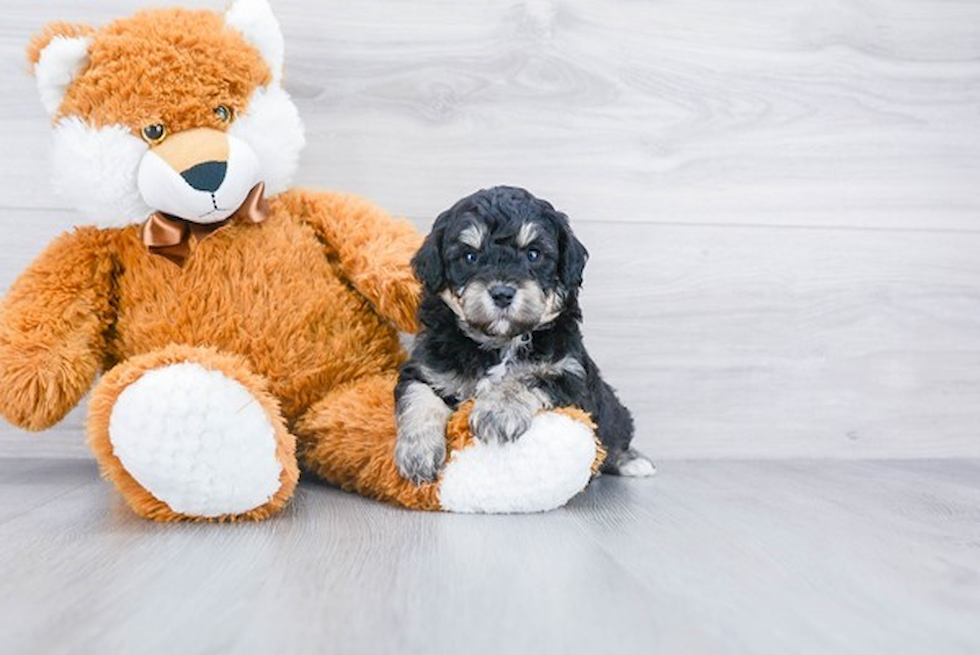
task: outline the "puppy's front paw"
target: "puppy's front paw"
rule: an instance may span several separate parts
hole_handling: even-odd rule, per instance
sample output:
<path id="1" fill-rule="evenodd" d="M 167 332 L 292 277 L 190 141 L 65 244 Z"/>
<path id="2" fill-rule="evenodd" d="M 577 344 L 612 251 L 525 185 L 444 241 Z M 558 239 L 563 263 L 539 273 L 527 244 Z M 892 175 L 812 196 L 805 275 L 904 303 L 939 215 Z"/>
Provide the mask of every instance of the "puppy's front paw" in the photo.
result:
<path id="1" fill-rule="evenodd" d="M 434 481 L 446 458 L 446 447 L 444 431 L 431 428 L 413 433 L 407 433 L 399 430 L 395 451 L 395 462 L 401 475 L 416 484 Z"/>
<path id="2" fill-rule="evenodd" d="M 482 403 L 478 401 L 474 406 L 469 419 L 471 429 L 475 437 L 485 443 L 507 443 L 515 440 L 529 428 L 533 416 L 524 406 L 497 406 L 490 403 Z"/>
<path id="3" fill-rule="evenodd" d="M 446 457 L 446 425 L 452 410 L 427 385 L 420 382 L 411 382 L 399 391 L 396 403 L 396 415 L 397 431 L 395 453 L 396 466 L 403 477 L 417 484 L 434 481 Z"/>
<path id="4" fill-rule="evenodd" d="M 534 414 L 541 409 L 543 405 L 539 398 L 532 392 L 522 385 L 504 382 L 478 391 L 469 419 L 470 428 L 477 439 L 485 443 L 507 443 L 516 440 L 530 427 Z"/>

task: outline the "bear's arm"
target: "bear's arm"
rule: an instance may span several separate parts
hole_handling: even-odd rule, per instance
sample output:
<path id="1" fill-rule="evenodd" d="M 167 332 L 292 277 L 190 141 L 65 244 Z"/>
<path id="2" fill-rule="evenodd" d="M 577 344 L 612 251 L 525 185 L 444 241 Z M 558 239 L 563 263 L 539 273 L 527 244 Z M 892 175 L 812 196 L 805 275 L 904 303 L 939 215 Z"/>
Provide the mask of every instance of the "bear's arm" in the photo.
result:
<path id="1" fill-rule="evenodd" d="M 374 306 L 378 313 L 389 320 L 400 330 L 413 333 L 417 330 L 416 315 L 420 292 L 420 286 L 413 273 L 410 260 L 421 245 L 422 237 L 410 223 L 402 219 L 394 219 L 387 213 L 364 199 L 354 195 L 323 192 L 292 191 L 279 196 L 279 200 L 287 205 L 291 212 L 313 228 L 324 245 L 330 258 L 334 258 L 347 281 Z"/>
<path id="2" fill-rule="evenodd" d="M 43 430 L 60 421 L 78 402 L 90 387 L 103 361 L 106 328 L 111 324 L 113 313 L 111 299 L 113 261 L 106 234 L 94 228 L 82 228 L 62 235 L 52 242 L 16 280 L 0 306 L 0 413 L 12 423 L 29 430 Z"/>

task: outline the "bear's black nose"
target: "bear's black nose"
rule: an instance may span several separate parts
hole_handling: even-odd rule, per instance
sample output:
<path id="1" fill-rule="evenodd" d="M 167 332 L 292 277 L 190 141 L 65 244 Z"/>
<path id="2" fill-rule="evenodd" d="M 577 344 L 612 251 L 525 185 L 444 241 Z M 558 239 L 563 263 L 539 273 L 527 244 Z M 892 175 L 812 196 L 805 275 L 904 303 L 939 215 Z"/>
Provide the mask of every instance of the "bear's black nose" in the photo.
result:
<path id="1" fill-rule="evenodd" d="M 489 293 L 494 302 L 497 307 L 502 308 L 508 307 L 511 304 L 516 293 L 516 289 L 514 287 L 507 285 L 494 285 L 489 288 Z"/>
<path id="2" fill-rule="evenodd" d="M 194 166 L 181 173 L 181 175 L 189 185 L 195 189 L 212 193 L 219 189 L 224 179 L 227 171 L 227 162 L 209 161 Z"/>

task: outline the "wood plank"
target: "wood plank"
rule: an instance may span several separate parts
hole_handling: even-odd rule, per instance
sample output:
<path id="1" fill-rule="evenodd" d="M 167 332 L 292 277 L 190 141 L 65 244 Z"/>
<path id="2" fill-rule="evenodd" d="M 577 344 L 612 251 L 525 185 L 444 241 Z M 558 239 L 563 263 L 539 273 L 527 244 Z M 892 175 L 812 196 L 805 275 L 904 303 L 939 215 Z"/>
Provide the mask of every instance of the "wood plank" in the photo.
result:
<path id="1" fill-rule="evenodd" d="M 657 457 L 903 457 L 980 455 L 980 408 L 975 401 L 980 385 L 980 262 L 975 255 L 980 244 L 974 234 L 899 233 L 798 229 L 713 229 L 677 226 L 579 225 L 579 234 L 592 251 L 583 298 L 587 346 L 637 417 L 638 443 Z"/>
<path id="2" fill-rule="evenodd" d="M 586 342 L 593 356 L 636 416 L 639 446 L 656 458 L 715 457 L 923 457 L 980 456 L 980 406 L 976 403 L 980 379 L 980 235 L 972 234 L 679 226 L 585 223 L 575 227 L 591 253 L 583 296 Z M 57 434 L 31 436 L 0 430 L 0 455 L 83 454 L 82 412 L 76 412 Z"/>
<path id="3" fill-rule="evenodd" d="M 310 141 L 298 183 L 360 192 L 401 213 L 425 219 L 473 189 L 500 183 L 520 184 L 556 201 L 579 220 L 977 229 L 980 177 L 980 42 L 975 38 L 980 6 L 969 0 L 930 2 L 919 0 L 826 3 L 815 0 L 788 2 L 672 2 L 501 0 L 473 3 L 425 0 L 407 5 L 389 0 L 326 4 L 281 0 L 275 3 L 287 40 L 288 84 L 307 122 Z M 45 160 L 47 125 L 23 62 L 23 45 L 45 20 L 74 19 L 99 23 L 131 11 L 133 3 L 111 0 L 88 3 L 9 1 L 0 33 L 0 73 L 6 92 L 0 100 L 0 140 L 6 145 L 0 164 L 0 208 L 63 208 L 48 192 Z M 1 211 L 0 219 L 21 226 L 10 212 Z M 218 7 L 219 2 L 192 2 L 192 6 Z"/>
<path id="4" fill-rule="evenodd" d="M 699 624 L 700 630 L 725 644 L 716 652 L 788 653 L 968 653 L 975 649 L 980 629 L 974 618 L 980 609 L 979 585 L 969 581 L 980 562 L 974 539 L 980 532 L 978 505 L 980 470 L 976 461 L 838 462 L 811 460 L 782 462 L 669 462 L 663 469 L 655 490 L 605 477 L 574 511 L 579 513 L 582 525 L 611 560 L 637 563 L 629 569 L 632 580 L 646 586 L 648 593 Z M 949 538 L 958 552 L 937 553 L 936 547 Z M 933 641 L 942 632 L 942 646 Z M 595 520 L 600 508 L 605 521 Z"/>
<path id="5" fill-rule="evenodd" d="M 5 497 L 36 494 L 52 500 L 0 522 L 0 653 L 270 653 L 460 653 L 641 653 L 879 653 L 971 655 L 980 649 L 980 554 L 980 461 L 841 462 L 793 461 L 784 462 L 678 461 L 663 467 L 657 479 L 641 480 L 602 478 L 566 509 L 534 516 L 455 516 L 404 512 L 307 482 L 285 514 L 266 523 L 237 525 L 159 525 L 135 519 L 85 462 L 35 462 L 31 477 L 12 477 L 19 463 L 0 459 L 0 489 Z M 72 487 L 84 476 L 92 476 L 94 484 Z"/>

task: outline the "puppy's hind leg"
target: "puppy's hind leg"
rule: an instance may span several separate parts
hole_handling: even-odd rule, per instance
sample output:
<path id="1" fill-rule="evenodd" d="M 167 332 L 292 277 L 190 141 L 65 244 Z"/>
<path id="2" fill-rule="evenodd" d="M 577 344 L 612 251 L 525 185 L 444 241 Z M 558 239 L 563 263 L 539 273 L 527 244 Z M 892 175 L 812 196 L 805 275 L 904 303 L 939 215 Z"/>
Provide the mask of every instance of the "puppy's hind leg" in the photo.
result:
<path id="1" fill-rule="evenodd" d="M 634 434 L 634 425 L 632 417 L 627 408 L 620 402 L 612 388 L 603 381 L 599 389 L 594 410 L 594 417 L 599 426 L 598 431 L 600 439 L 607 450 L 607 456 L 601 470 L 604 473 L 626 477 L 648 477 L 655 474 L 656 469 L 652 461 L 630 445 Z"/>
<path id="2" fill-rule="evenodd" d="M 603 473 L 627 477 L 650 477 L 656 473 L 656 468 L 652 461 L 634 448 L 630 447 L 624 450 L 614 450 L 608 454 L 602 468 Z"/>

